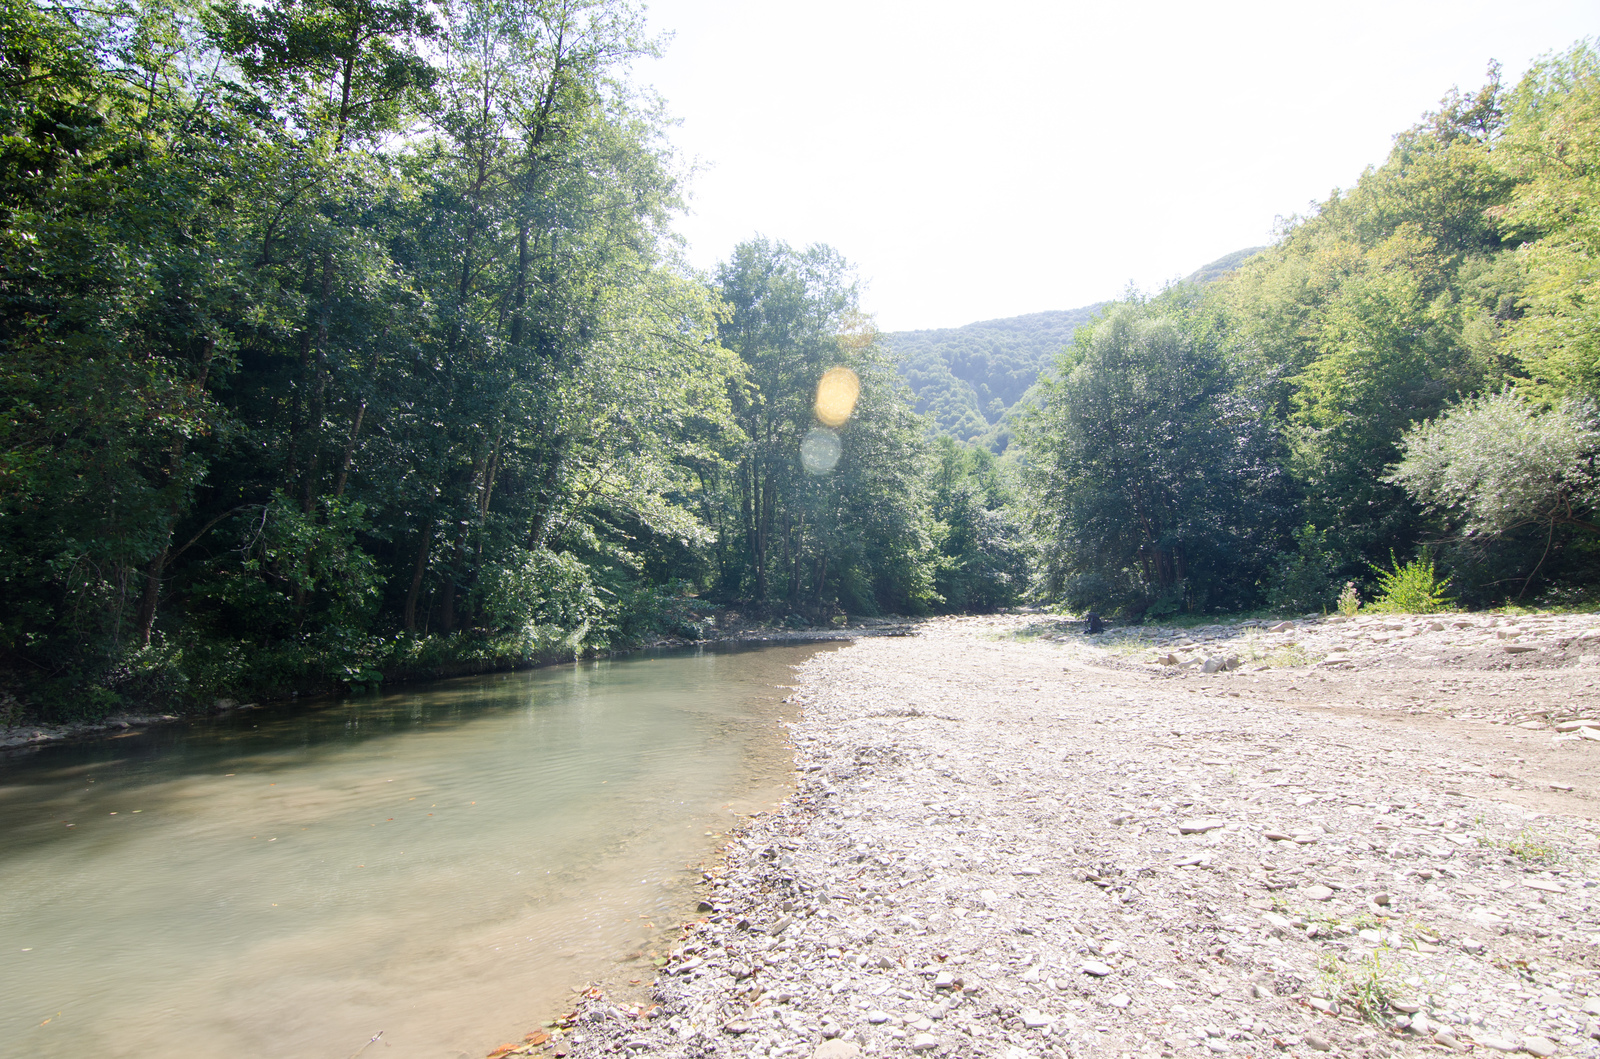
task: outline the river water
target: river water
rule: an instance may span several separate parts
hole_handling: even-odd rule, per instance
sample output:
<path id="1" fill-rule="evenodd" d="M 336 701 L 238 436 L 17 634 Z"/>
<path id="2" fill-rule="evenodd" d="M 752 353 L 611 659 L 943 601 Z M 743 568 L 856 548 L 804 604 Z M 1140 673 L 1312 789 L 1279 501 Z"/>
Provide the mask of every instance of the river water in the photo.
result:
<path id="1" fill-rule="evenodd" d="M 362 1058 L 479 1057 L 569 1006 L 573 985 L 651 978 L 650 956 L 691 912 L 700 870 L 738 814 L 771 807 L 787 793 L 792 762 L 779 721 L 792 666 L 817 651 L 816 645 L 731 652 L 666 653 L 442 682 L 419 689 L 313 706 L 261 710 L 0 759 L 0 1055 L 346 1059 L 381 1032 Z"/>

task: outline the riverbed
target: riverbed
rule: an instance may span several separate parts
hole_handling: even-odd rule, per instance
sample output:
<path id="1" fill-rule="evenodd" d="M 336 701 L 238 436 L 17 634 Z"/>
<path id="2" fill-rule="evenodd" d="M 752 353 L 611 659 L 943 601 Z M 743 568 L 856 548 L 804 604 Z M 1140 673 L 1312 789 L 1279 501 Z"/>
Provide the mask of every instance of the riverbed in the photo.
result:
<path id="1" fill-rule="evenodd" d="M 83 744 L 46 747 L 0 759 L 0 1051 L 27 1055 L 348 1057 L 381 1033 L 368 1051 L 388 1058 L 481 1055 L 569 1006 L 573 985 L 650 976 L 651 954 L 692 909 L 701 866 L 740 815 L 772 807 L 787 794 L 793 771 L 781 724 L 791 667 L 817 652 L 814 645 L 737 651 L 661 653 L 459 680 L 323 705 L 241 711 L 221 720 L 165 726 Z"/>

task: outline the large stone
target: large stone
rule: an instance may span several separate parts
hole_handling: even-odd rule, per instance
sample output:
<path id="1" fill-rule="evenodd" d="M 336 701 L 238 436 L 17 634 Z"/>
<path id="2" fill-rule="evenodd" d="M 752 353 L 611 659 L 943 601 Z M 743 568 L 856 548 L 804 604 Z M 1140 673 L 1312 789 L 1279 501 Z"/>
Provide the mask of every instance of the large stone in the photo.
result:
<path id="1" fill-rule="evenodd" d="M 1226 821 L 1216 818 L 1201 818 L 1181 821 L 1178 825 L 1179 832 L 1184 835 L 1205 833 L 1226 826 Z"/>
<path id="2" fill-rule="evenodd" d="M 1104 977 L 1112 974 L 1113 970 L 1109 965 L 1099 961 L 1088 960 L 1082 963 L 1082 969 L 1084 973 L 1097 977 Z"/>
<path id="3" fill-rule="evenodd" d="M 939 1040 L 930 1033 L 919 1033 L 913 1039 L 910 1045 L 910 1051 L 919 1053 L 935 1051 L 939 1046 Z"/>
<path id="4" fill-rule="evenodd" d="M 1511 1052 L 1517 1051 L 1520 1043 L 1514 1040 L 1489 1034 L 1474 1034 L 1474 1043 L 1496 1051 Z"/>
<path id="5" fill-rule="evenodd" d="M 863 1054 L 859 1045 L 853 1042 L 835 1039 L 825 1041 L 812 1052 L 812 1059 L 856 1059 Z"/>

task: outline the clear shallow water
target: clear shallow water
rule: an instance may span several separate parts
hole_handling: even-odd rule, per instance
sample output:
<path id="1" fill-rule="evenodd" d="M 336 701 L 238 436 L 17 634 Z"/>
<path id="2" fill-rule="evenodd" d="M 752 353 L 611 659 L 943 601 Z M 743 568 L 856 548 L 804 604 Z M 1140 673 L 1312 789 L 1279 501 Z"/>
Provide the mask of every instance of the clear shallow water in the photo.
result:
<path id="1" fill-rule="evenodd" d="M 618 963 L 630 951 L 648 950 L 689 913 L 699 868 L 737 812 L 769 807 L 786 793 L 790 759 L 778 721 L 782 687 L 815 645 L 722 653 L 655 655 L 443 682 L 426 688 L 308 708 L 245 711 L 232 717 L 0 759 L 0 1055 L 68 1055 L 347 1058 L 381 1030 L 384 1037 L 363 1056 L 474 1057 L 522 1035 L 569 1002 L 570 987 L 606 974 L 649 978 L 647 963 Z"/>

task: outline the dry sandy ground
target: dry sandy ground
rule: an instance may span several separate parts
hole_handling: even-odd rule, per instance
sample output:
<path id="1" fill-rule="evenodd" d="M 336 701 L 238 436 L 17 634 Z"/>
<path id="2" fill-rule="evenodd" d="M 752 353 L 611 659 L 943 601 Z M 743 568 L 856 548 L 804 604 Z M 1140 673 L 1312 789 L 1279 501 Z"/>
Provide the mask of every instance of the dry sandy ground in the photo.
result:
<path id="1" fill-rule="evenodd" d="M 871 639 L 813 658 L 799 672 L 796 794 L 777 812 L 750 820 L 706 879 L 701 910 L 654 984 L 655 1005 L 624 1003 L 592 990 L 566 1027 L 515 1051 L 562 1055 L 795 1056 L 1377 1056 L 1457 1051 L 1600 1056 L 1600 741 L 1567 721 L 1598 718 L 1595 618 L 1302 621 L 1275 630 L 1257 622 L 1087 638 L 1071 622 L 1013 616 L 929 621 L 912 637 Z"/>

